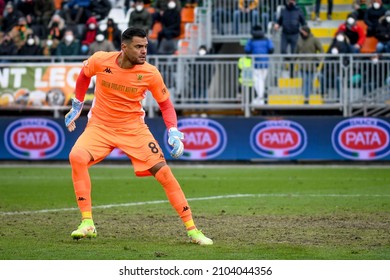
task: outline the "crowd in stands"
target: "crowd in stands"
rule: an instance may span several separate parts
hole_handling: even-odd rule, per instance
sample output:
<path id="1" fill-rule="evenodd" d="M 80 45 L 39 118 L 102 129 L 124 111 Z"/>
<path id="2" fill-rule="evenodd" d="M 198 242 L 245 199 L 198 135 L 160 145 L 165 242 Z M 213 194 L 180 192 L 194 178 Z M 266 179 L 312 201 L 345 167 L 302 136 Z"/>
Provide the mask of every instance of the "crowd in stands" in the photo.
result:
<path id="1" fill-rule="evenodd" d="M 183 29 L 181 12 L 184 7 L 202 6 L 202 0 L 36 0 L 0 0 L 0 56 L 66 56 L 91 55 L 98 51 L 109 51 L 120 50 L 122 31 L 115 17 L 110 17 L 110 10 L 120 7 L 125 15 L 129 14 L 127 26 L 136 26 L 142 28 L 150 35 L 155 35 L 154 39 L 149 40 L 149 54 L 174 54 L 176 49 L 175 45 Z M 275 41 L 267 37 L 269 29 L 280 36 L 280 54 L 302 54 L 306 56 L 286 57 L 286 63 L 297 63 L 299 67 L 289 67 L 291 79 L 297 76 L 302 77 L 302 90 L 306 103 L 313 90 L 313 78 L 316 73 L 321 72 L 320 79 L 326 77 L 327 82 L 321 81 L 321 92 L 327 92 L 326 87 L 339 88 L 338 81 L 340 74 L 336 68 L 329 68 L 330 62 L 319 70 L 320 63 L 315 54 L 319 53 L 338 54 L 354 54 L 361 53 L 367 40 L 374 39 L 375 45 L 370 59 L 380 59 L 382 53 L 390 53 L 390 0 L 351 0 L 351 9 L 345 19 L 338 27 L 327 49 L 322 46 L 321 40 L 315 37 L 309 26 L 308 17 L 296 0 L 283 0 L 283 9 L 277 14 L 275 0 L 212 0 L 211 5 L 213 27 L 219 35 L 238 35 L 243 34 L 243 23 L 249 23 L 252 36 L 242 50 L 249 55 L 266 55 L 252 62 L 243 57 L 238 66 L 241 70 L 249 65 L 254 68 L 252 85 L 255 91 L 254 102 L 259 105 L 264 104 L 265 83 L 268 73 L 269 54 L 276 53 Z M 319 21 L 320 0 L 313 0 L 314 14 L 313 20 Z M 334 8 L 333 1 L 329 0 L 325 18 L 331 21 Z M 213 51 L 201 45 L 198 59 L 203 59 L 203 54 Z M 325 60 L 336 60 L 336 56 L 326 56 Z M 199 92 L 199 97 L 205 97 L 204 93 Z M 348 66 L 347 58 L 343 63 Z M 156 26 L 161 26 L 156 33 Z"/>
<path id="2" fill-rule="evenodd" d="M 111 9 L 117 5 L 118 0 L 0 0 L 0 55 L 83 55 L 90 54 L 98 50 L 119 50 L 121 32 L 115 18 L 108 18 Z M 227 21 L 232 20 L 233 34 L 241 34 L 240 23 L 248 20 L 254 26 L 260 25 L 265 33 L 269 22 L 273 22 L 274 30 L 280 31 L 281 37 L 281 53 L 295 53 L 302 28 L 308 25 L 304 13 L 295 0 L 285 0 L 285 7 L 278 18 L 271 18 L 274 13 L 270 13 L 269 8 L 276 6 L 266 0 L 214 0 L 213 5 L 213 20 L 218 33 L 224 35 Z M 125 14 L 131 9 L 128 26 L 138 26 L 146 30 L 150 35 L 157 21 L 162 27 L 156 35 L 155 45 L 151 42 L 149 52 L 153 54 L 170 54 L 174 52 L 175 41 L 182 31 L 180 10 L 185 6 L 194 6 L 202 4 L 195 0 L 123 0 L 122 3 Z M 352 5 L 350 13 L 343 24 L 339 26 L 328 53 L 340 52 L 335 45 L 337 38 L 343 37 L 349 45 L 349 53 L 359 53 L 367 37 L 373 37 L 377 39 L 376 53 L 390 52 L 390 14 L 385 6 L 390 0 L 355 0 Z M 333 1 L 329 0 L 327 14 L 328 19 L 332 19 Z M 320 8 L 320 1 L 313 0 L 316 19 Z M 356 23 L 364 21 L 364 26 Z"/>
<path id="3" fill-rule="evenodd" d="M 143 28 L 150 34 L 155 22 L 161 22 L 162 28 L 158 34 L 158 39 L 155 46 L 151 43 L 150 53 L 155 54 L 163 41 L 171 41 L 180 35 L 181 29 L 180 9 L 184 6 L 197 6 L 199 1 L 189 0 L 184 1 L 174 0 L 156 0 L 152 1 L 142 0 L 131 1 L 127 0 L 121 1 L 109 0 L 9 0 L 0 0 L 0 56 L 20 55 L 29 56 L 35 55 L 58 56 L 90 55 L 97 51 L 105 51 L 120 50 L 121 30 L 118 25 L 115 18 L 109 18 L 111 9 L 118 6 L 119 1 L 126 14 L 131 9 L 128 26 L 138 26 Z"/>
<path id="4" fill-rule="evenodd" d="M 305 103 L 309 101 L 309 97 L 313 92 L 313 78 L 318 73 L 321 86 L 320 93 L 328 92 L 328 88 L 335 88 L 340 94 L 340 69 L 333 66 L 339 64 L 329 63 L 321 64 L 316 54 L 325 52 L 332 55 L 347 54 L 370 53 L 369 60 L 374 63 L 382 58 L 381 54 L 390 52 L 390 10 L 384 0 L 351 1 L 351 8 L 345 20 L 338 27 L 326 51 L 323 46 L 320 39 L 315 37 L 309 26 L 309 18 L 295 0 L 284 0 L 284 6 L 278 14 L 278 18 L 270 18 L 272 29 L 280 37 L 280 54 L 304 54 L 306 56 L 286 57 L 286 64 L 290 64 L 289 78 L 302 77 L 302 92 L 305 98 Z M 248 0 L 248 1 L 238 1 L 245 4 L 237 6 L 241 14 L 252 12 L 252 16 L 247 18 L 252 27 L 252 36 L 243 50 L 247 54 L 267 55 L 275 51 L 269 40 L 264 34 L 267 30 L 263 28 L 269 23 L 259 25 L 259 18 L 265 18 L 261 15 L 262 7 L 266 1 Z M 262 104 L 264 91 L 264 81 L 267 74 L 268 60 L 263 58 L 262 62 L 254 61 L 253 84 L 256 94 L 252 104 Z M 238 12 L 235 8 L 227 5 L 230 11 L 215 8 L 215 21 L 228 14 L 233 15 L 233 22 Z M 320 21 L 319 14 L 321 1 L 313 0 L 314 12 L 313 20 Z M 329 0 L 326 12 L 326 18 L 331 21 L 333 10 L 333 1 Z M 364 48 L 366 40 L 374 39 L 375 46 L 368 52 Z M 221 34 L 226 31 L 223 19 L 215 26 L 217 31 Z M 252 65 L 244 56 L 239 62 L 239 69 L 243 69 L 243 64 Z M 329 62 L 333 60 L 338 62 L 339 58 L 335 56 L 326 56 L 325 60 Z M 349 61 L 346 57 L 343 62 L 344 66 L 349 66 Z M 238 29 L 235 22 L 233 26 L 234 33 Z M 219 0 L 227 4 L 227 0 Z M 294 62 L 299 62 L 294 66 Z"/>

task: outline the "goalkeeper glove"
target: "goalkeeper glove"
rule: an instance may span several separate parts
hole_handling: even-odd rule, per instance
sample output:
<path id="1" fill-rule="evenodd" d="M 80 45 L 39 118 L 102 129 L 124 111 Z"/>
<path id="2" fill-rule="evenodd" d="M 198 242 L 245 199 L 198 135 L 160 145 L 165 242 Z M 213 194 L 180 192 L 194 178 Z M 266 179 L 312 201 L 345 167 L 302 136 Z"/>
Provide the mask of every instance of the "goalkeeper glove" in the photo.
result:
<path id="1" fill-rule="evenodd" d="M 183 154 L 184 150 L 184 145 L 182 141 L 180 141 L 184 139 L 184 135 L 182 132 L 178 131 L 178 129 L 174 127 L 173 127 L 168 130 L 168 142 L 173 148 L 170 154 L 173 158 L 178 158 Z"/>
<path id="2" fill-rule="evenodd" d="M 81 113 L 83 106 L 84 102 L 82 102 L 78 100 L 75 98 L 73 98 L 72 101 L 72 107 L 69 112 L 65 115 L 65 125 L 71 133 L 76 128 L 75 121 L 77 120 Z"/>

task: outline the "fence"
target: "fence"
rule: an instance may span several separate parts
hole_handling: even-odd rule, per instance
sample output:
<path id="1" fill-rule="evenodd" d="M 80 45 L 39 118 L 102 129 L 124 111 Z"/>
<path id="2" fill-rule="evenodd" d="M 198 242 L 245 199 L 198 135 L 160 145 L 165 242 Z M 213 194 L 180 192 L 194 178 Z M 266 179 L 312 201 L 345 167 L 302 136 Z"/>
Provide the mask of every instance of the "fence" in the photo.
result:
<path id="1" fill-rule="evenodd" d="M 283 6 L 286 0 L 259 0 L 258 7 L 254 9 L 249 13 L 240 13 L 237 0 L 209 0 L 205 1 L 204 0 L 205 6 L 209 7 L 208 11 L 210 12 L 212 20 L 212 25 L 210 25 L 213 42 L 218 42 L 235 41 L 247 38 L 249 38 L 251 33 L 251 26 L 257 24 L 262 26 L 264 31 L 269 30 L 269 23 L 277 20 L 278 7 Z"/>
<path id="2" fill-rule="evenodd" d="M 291 56 L 274 54 L 267 56 L 222 55 L 149 56 L 148 60 L 159 69 L 170 91 L 177 110 L 197 111 L 206 113 L 217 110 L 225 111 L 234 110 L 247 117 L 254 115 L 259 111 L 276 110 L 288 111 L 293 110 L 317 110 L 319 115 L 322 110 L 337 110 L 344 116 L 362 115 L 367 116 L 388 116 L 390 111 L 390 56 L 382 55 L 378 61 L 374 55 L 318 55 L 310 57 L 302 55 Z M 66 101 L 62 104 L 57 103 L 50 107 L 34 102 L 29 102 L 19 96 L 21 87 L 31 92 L 36 89 L 30 84 L 26 85 L 28 81 L 41 79 L 49 68 L 73 66 L 77 69 L 55 71 L 53 79 L 62 84 L 68 82 L 67 89 L 72 95 L 76 76 L 82 65 L 73 61 L 82 61 L 85 57 L 52 58 L 36 57 L 2 57 L 0 64 L 0 85 L 1 111 L 24 110 L 52 110 L 56 112 L 55 116 L 59 116 L 62 110 L 68 110 Z M 147 95 L 144 105 L 149 117 L 153 117 L 158 109 L 157 104 Z M 268 66 L 262 70 L 257 70 L 254 61 L 260 59 L 267 59 L 263 64 Z M 15 68 L 35 67 L 40 71 L 15 70 Z M 15 81 L 17 77 L 20 81 L 15 87 L 8 81 Z M 14 102 L 4 102 L 7 94 Z M 34 59 L 41 62 L 26 64 L 26 60 L 33 61 Z M 49 94 L 50 89 L 46 86 L 43 94 Z M 23 77 L 21 73 L 30 74 L 30 78 Z M 58 76 L 60 72 L 64 76 Z"/>
<path id="3" fill-rule="evenodd" d="M 164 58 L 158 57 L 151 58 L 151 62 L 157 65 L 166 81 L 169 88 L 173 94 L 177 109 L 196 109 L 201 110 L 232 109 L 241 110 L 244 116 L 250 117 L 256 110 L 270 110 L 274 109 L 289 110 L 295 109 L 304 110 L 339 110 L 343 116 L 364 115 L 385 115 L 389 113 L 390 99 L 390 57 L 382 56 L 378 61 L 376 55 L 352 55 L 342 56 L 325 54 L 308 57 L 304 55 L 295 55 L 293 60 L 289 55 L 252 56 L 232 55 L 184 56 Z M 262 74 L 255 70 L 253 61 L 260 58 L 269 58 L 263 83 L 258 81 Z M 265 92 L 259 96 L 256 86 L 260 92 L 263 87 Z"/>

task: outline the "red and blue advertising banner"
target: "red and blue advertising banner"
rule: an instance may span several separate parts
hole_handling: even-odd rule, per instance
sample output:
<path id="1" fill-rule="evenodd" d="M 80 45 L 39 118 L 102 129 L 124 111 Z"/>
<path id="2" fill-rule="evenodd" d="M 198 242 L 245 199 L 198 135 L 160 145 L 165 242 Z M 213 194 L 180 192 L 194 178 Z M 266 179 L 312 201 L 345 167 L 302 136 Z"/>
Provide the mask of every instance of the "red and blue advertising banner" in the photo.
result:
<path id="1" fill-rule="evenodd" d="M 335 117 L 281 117 L 275 118 L 257 117 L 251 118 L 237 117 L 215 118 L 179 118 L 178 127 L 185 135 L 184 143 L 185 151 L 182 157 L 178 160 L 171 158 L 169 154 L 170 148 L 167 142 L 167 133 L 163 120 L 159 118 L 145 119 L 168 160 L 185 161 L 311 161 L 390 161 L 390 118 L 355 117 L 351 118 Z M 32 117 L 2 117 L 0 121 L 0 160 L 67 160 L 70 150 L 87 123 L 86 117 L 81 117 L 77 122 L 77 129 L 71 133 L 65 128 L 63 119 Z M 116 149 L 108 156 L 108 160 L 128 160 L 121 151 Z"/>

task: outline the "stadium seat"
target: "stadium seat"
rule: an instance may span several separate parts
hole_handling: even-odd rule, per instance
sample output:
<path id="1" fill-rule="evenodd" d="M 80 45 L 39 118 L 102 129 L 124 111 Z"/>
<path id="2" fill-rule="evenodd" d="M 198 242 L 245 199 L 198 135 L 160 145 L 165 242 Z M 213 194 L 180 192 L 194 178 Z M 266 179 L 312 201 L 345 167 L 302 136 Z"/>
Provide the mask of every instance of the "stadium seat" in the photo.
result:
<path id="1" fill-rule="evenodd" d="M 181 10 L 181 30 L 180 34 L 176 39 L 181 40 L 179 39 L 184 39 L 186 36 L 186 25 L 187 23 L 191 23 L 193 22 L 195 18 L 194 7 L 183 7 Z M 157 38 L 158 32 L 162 30 L 162 26 L 160 22 L 156 22 L 153 27 L 151 34 L 149 36 L 150 39 L 156 40 Z M 153 13 L 154 9 L 152 8 L 150 8 L 149 12 Z"/>
<path id="2" fill-rule="evenodd" d="M 148 12 L 151 14 L 155 13 L 155 8 L 150 6 L 148 7 L 147 8 Z"/>
<path id="3" fill-rule="evenodd" d="M 376 51 L 376 47 L 378 40 L 374 37 L 367 37 L 363 44 L 363 45 L 360 51 L 362 53 L 373 53 Z M 362 20 L 358 20 L 357 23 L 360 26 L 367 32 L 367 27 L 366 23 Z"/>
<path id="4" fill-rule="evenodd" d="M 278 81 L 278 87 L 281 88 L 298 88 L 302 87 L 302 79 L 300 78 L 279 78 Z"/>
<path id="5" fill-rule="evenodd" d="M 149 35 L 149 39 L 156 40 L 157 40 L 158 34 L 162 29 L 162 25 L 161 23 L 157 21 L 153 26 L 151 34 Z"/>
<path id="6" fill-rule="evenodd" d="M 332 15 L 332 20 L 344 21 L 351 12 L 352 11 L 347 11 L 333 10 Z M 320 19 L 323 20 L 327 20 L 327 11 L 325 10 L 321 10 L 319 16 Z M 313 18 L 315 17 L 314 10 L 311 14 L 311 18 Z"/>
<path id="7" fill-rule="evenodd" d="M 195 8 L 193 7 L 183 7 L 181 11 L 181 21 L 185 23 L 195 22 L 194 21 L 195 17 L 195 13 L 194 12 Z"/>
<path id="8" fill-rule="evenodd" d="M 126 16 L 123 9 L 121 8 L 112 8 L 109 13 L 108 16 L 108 18 L 110 18 L 114 19 L 115 22 L 119 24 L 122 23 L 126 22 Z"/>
<path id="9" fill-rule="evenodd" d="M 179 39 L 184 39 L 185 37 L 185 27 L 186 23 L 182 22 L 181 23 L 181 29 L 180 34 L 178 38 Z"/>
<path id="10" fill-rule="evenodd" d="M 62 8 L 62 6 L 63 0 L 56 0 L 52 1 L 54 2 L 55 9 L 57 10 L 61 10 Z"/>
<path id="11" fill-rule="evenodd" d="M 193 7 L 183 7 L 181 11 L 181 30 L 180 35 L 178 38 L 178 39 L 182 39 L 186 38 L 186 24 L 189 23 L 193 23 L 195 18 L 195 12 L 194 14 L 195 8 Z"/>
<path id="12" fill-rule="evenodd" d="M 361 26 L 364 30 L 366 33 L 367 31 L 367 26 L 365 22 L 363 21 L 365 20 L 358 20 L 357 23 L 357 25 Z"/>
<path id="13" fill-rule="evenodd" d="M 301 94 L 292 94 L 284 95 L 274 94 L 270 94 L 268 97 L 268 104 L 271 105 L 303 105 L 304 103 L 304 96 Z M 312 105 L 321 105 L 323 104 L 323 100 L 321 95 L 313 94 L 309 96 L 309 104 Z"/>
<path id="14" fill-rule="evenodd" d="M 180 39 L 178 42 L 178 46 L 176 54 L 178 55 L 189 54 L 190 44 L 189 40 L 184 39 Z"/>
<path id="15" fill-rule="evenodd" d="M 304 105 L 304 96 L 300 93 L 302 85 L 302 78 L 278 78 L 278 88 L 281 89 L 287 88 L 289 89 L 293 88 L 297 89 L 297 93 L 281 94 L 270 94 L 268 97 L 268 104 L 273 105 Z M 315 94 L 311 94 L 309 97 L 309 105 L 319 105 L 323 104 L 322 96 Z M 319 84 L 317 78 L 313 82 L 314 88 L 318 88 Z"/>
<path id="16" fill-rule="evenodd" d="M 190 38 L 197 39 L 198 31 L 199 27 L 198 24 L 190 23 L 189 23 L 185 25 L 185 38 Z"/>
<path id="17" fill-rule="evenodd" d="M 333 38 L 337 30 L 337 27 L 330 27 L 332 28 L 324 27 L 311 27 L 311 31 L 314 36 L 318 38 Z"/>
<path id="18" fill-rule="evenodd" d="M 375 37 L 367 37 L 363 44 L 363 45 L 360 51 L 362 53 L 374 53 L 376 52 L 376 48 L 378 41 Z"/>

